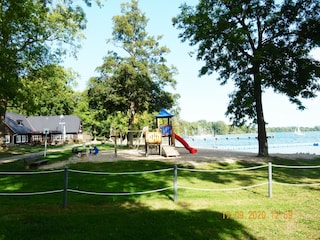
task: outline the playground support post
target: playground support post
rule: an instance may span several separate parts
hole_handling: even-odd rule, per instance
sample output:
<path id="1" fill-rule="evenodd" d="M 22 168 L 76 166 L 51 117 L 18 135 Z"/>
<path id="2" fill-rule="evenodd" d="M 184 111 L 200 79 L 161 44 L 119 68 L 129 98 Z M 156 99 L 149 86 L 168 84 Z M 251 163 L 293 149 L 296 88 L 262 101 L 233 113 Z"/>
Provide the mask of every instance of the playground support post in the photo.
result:
<path id="1" fill-rule="evenodd" d="M 177 196 L 178 192 L 177 185 L 177 165 L 174 165 L 174 202 L 177 202 Z"/>
<path id="2" fill-rule="evenodd" d="M 269 198 L 272 198 L 272 163 L 270 162 L 268 162 L 268 192 Z"/>

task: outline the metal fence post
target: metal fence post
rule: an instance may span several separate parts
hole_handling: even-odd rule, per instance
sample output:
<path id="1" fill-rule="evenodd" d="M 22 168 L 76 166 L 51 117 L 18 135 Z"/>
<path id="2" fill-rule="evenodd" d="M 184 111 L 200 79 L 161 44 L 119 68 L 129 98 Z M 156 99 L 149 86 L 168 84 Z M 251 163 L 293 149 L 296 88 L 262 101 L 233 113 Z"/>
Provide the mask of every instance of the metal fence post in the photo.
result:
<path id="1" fill-rule="evenodd" d="M 177 202 L 177 196 L 178 192 L 177 185 L 177 165 L 174 165 L 174 202 Z"/>
<path id="2" fill-rule="evenodd" d="M 270 162 L 268 162 L 268 192 L 269 198 L 272 198 L 272 163 Z"/>
<path id="3" fill-rule="evenodd" d="M 63 196 L 63 208 L 67 208 L 67 199 L 68 183 L 68 167 L 65 167 L 64 170 L 64 181 Z"/>

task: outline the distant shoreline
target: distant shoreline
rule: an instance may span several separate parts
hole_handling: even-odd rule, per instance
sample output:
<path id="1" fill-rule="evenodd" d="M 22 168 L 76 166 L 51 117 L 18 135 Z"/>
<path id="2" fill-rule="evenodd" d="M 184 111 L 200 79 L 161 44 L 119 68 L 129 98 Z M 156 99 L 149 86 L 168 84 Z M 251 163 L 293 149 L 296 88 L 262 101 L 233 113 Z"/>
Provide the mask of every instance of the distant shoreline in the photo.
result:
<path id="1" fill-rule="evenodd" d="M 311 132 L 307 132 L 302 136 L 297 136 L 292 132 L 274 132 L 273 137 L 268 140 L 270 154 L 316 154 L 320 155 L 320 131 L 315 131 Z M 258 142 L 254 136 L 250 133 L 246 134 L 233 134 L 213 136 L 202 135 L 196 136 L 187 136 L 184 138 L 190 146 L 197 148 L 202 148 L 220 150 L 231 151 L 235 151 L 257 153 L 258 151 Z M 182 145 L 178 142 L 175 144 L 180 147 Z"/>

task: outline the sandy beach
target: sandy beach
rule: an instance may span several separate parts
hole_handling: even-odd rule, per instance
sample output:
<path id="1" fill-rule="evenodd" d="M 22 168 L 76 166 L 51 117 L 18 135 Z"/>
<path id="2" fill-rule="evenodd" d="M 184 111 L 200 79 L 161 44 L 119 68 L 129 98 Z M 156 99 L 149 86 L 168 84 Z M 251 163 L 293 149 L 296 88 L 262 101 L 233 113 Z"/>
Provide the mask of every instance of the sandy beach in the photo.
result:
<path id="1" fill-rule="evenodd" d="M 150 155 L 146 156 L 144 150 L 140 149 L 120 150 L 117 151 L 117 157 L 114 151 L 102 151 L 96 156 L 81 157 L 74 156 L 67 160 L 56 163 L 44 165 L 40 166 L 40 169 L 48 169 L 59 168 L 72 164 L 80 162 L 110 162 L 126 160 L 155 160 L 171 162 L 176 164 L 183 163 L 187 163 L 194 164 L 204 162 L 226 162 L 231 163 L 239 161 L 256 162 L 268 162 L 269 158 L 265 158 L 257 157 L 257 154 L 255 153 L 232 151 L 228 151 L 215 149 L 211 149 L 199 148 L 197 154 L 190 154 L 189 151 L 184 148 L 177 148 L 179 156 L 168 157 L 157 155 L 155 150 L 153 153 L 152 151 Z M 270 157 L 279 157 L 292 160 L 299 159 L 314 159 L 320 157 L 319 155 L 311 154 L 270 154 Z"/>

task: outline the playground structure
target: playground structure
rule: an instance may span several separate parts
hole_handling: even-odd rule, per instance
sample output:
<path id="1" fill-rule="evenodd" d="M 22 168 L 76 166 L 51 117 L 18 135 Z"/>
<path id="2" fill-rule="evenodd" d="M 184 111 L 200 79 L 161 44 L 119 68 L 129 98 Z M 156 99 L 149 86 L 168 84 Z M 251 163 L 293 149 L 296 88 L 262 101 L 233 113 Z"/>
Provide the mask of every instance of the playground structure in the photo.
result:
<path id="1" fill-rule="evenodd" d="M 175 149 L 175 142 L 176 140 L 180 142 L 191 154 L 196 154 L 197 150 L 189 145 L 183 138 L 175 133 L 171 123 L 171 119 L 174 115 L 169 113 L 165 109 L 161 109 L 158 115 L 155 116 L 157 129 L 155 132 L 148 132 L 148 128 L 144 129 L 145 139 L 145 146 L 146 156 L 149 155 L 152 147 L 156 147 L 158 155 L 163 155 L 167 157 L 174 156 L 180 156 L 179 152 Z"/>
<path id="2" fill-rule="evenodd" d="M 155 132 L 151 132 L 147 131 L 145 134 L 145 152 L 147 157 L 150 153 L 151 149 L 149 148 L 154 147 L 156 148 L 159 155 L 162 155 L 162 137 L 161 132 L 157 131 Z"/>

